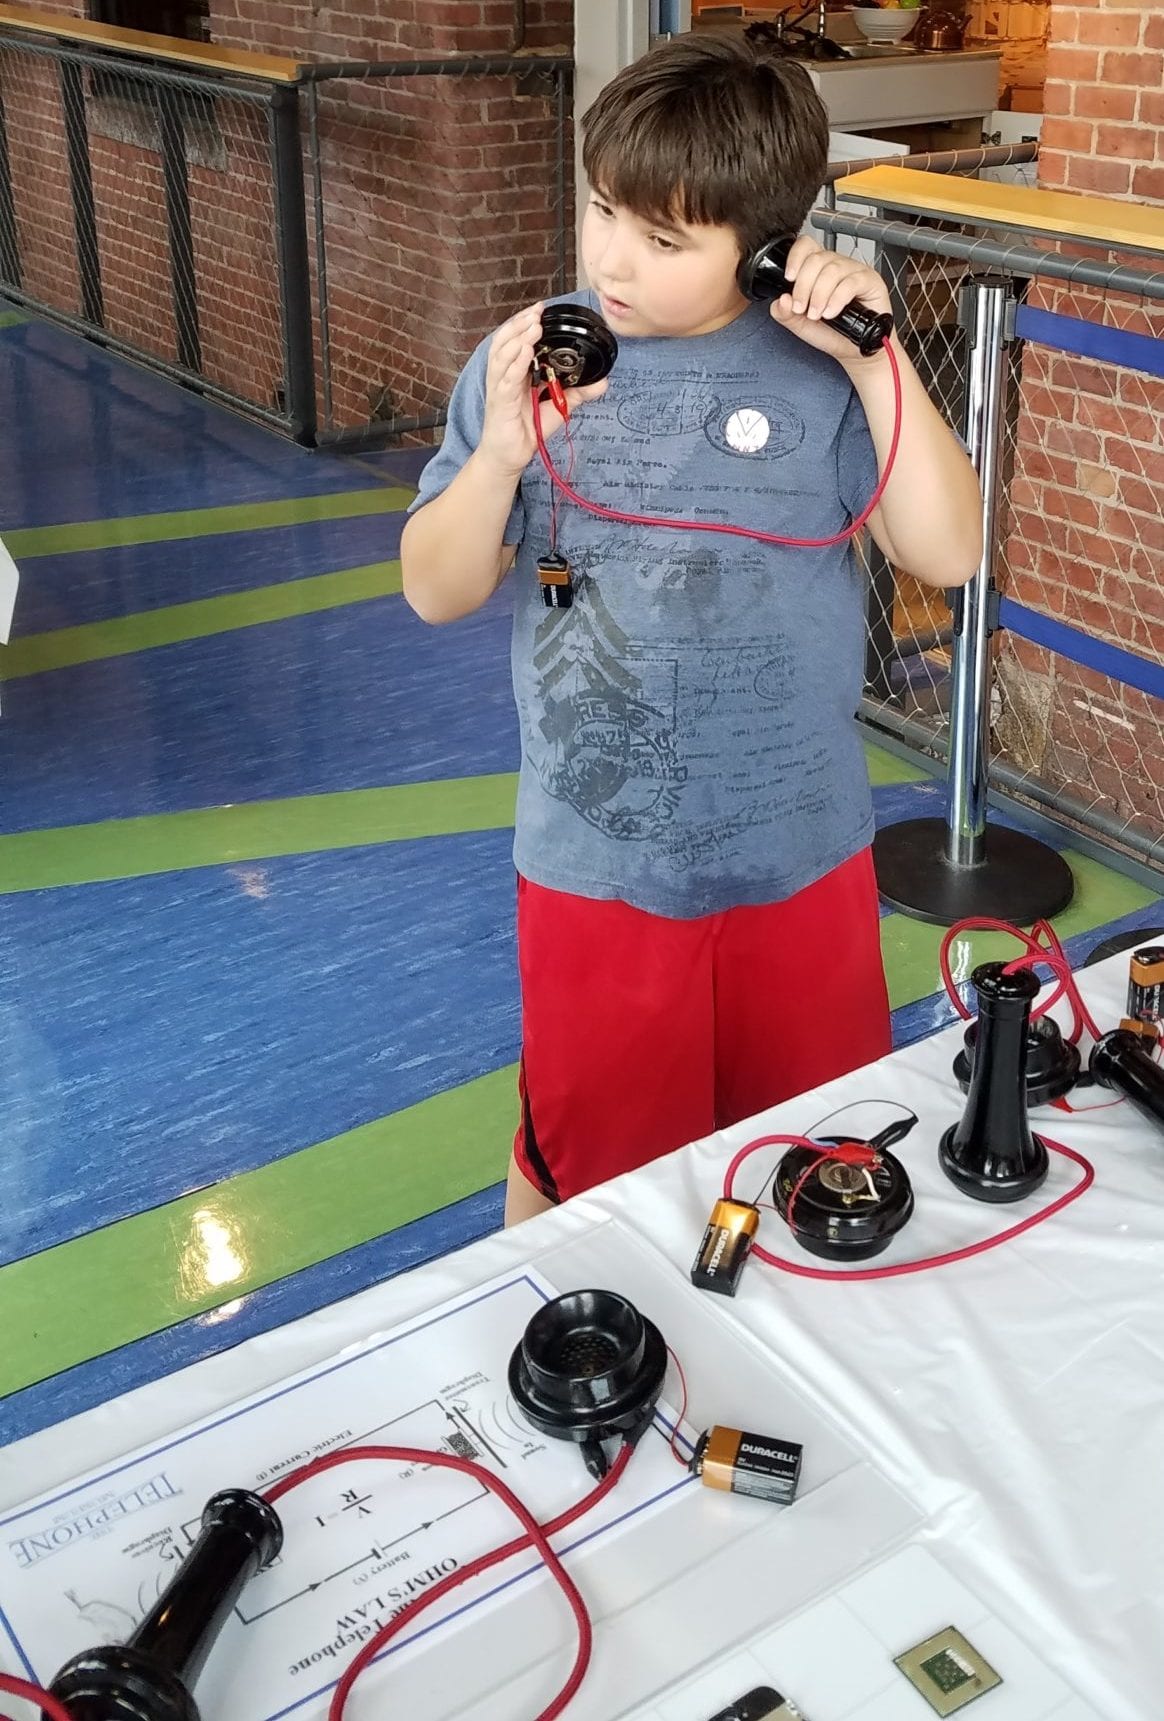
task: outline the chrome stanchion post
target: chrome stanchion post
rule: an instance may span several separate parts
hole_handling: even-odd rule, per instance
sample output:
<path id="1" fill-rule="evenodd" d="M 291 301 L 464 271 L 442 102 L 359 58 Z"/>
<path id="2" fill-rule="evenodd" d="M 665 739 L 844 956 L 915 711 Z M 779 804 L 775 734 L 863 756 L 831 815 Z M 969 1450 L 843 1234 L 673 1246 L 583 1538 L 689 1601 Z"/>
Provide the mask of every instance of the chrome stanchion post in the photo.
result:
<path id="1" fill-rule="evenodd" d="M 967 338 L 963 435 L 982 487 L 983 552 L 975 577 L 953 597 L 954 637 L 951 675 L 950 734 L 946 818 L 909 820 L 881 829 L 874 844 L 880 893 L 890 904 L 919 919 L 947 925 L 967 916 L 994 916 L 1024 925 L 1061 911 L 1073 897 L 1074 882 L 1069 866 L 1055 850 L 1022 832 L 988 824 L 989 746 L 993 651 L 991 641 L 998 628 L 998 595 L 994 575 L 1001 513 L 1000 496 L 1010 345 L 1014 330 L 1015 300 L 1010 280 L 989 275 L 964 282 L 959 319 Z"/>

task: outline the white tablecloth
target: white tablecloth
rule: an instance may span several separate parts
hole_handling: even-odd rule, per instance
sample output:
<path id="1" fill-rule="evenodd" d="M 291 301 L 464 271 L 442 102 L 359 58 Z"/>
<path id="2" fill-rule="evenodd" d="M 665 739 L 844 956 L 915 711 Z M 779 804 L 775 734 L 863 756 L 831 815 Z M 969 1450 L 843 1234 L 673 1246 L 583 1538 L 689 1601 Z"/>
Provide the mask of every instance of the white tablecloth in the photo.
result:
<path id="1" fill-rule="evenodd" d="M 866 1461 L 798 1506 L 795 1570 L 781 1541 L 750 1519 L 738 1553 L 685 1572 L 681 1536 L 670 1557 L 681 1579 L 615 1617 L 600 1604 L 594 1665 L 569 1721 L 611 1721 L 766 1622 L 773 1623 L 895 1545 L 919 1544 L 1013 1628 L 1080 1699 L 1077 1712 L 1115 1721 L 1154 1721 L 1164 1710 L 1164 1343 L 1161 1318 L 1164 1257 L 1164 1140 L 1126 1104 L 1071 1118 L 1051 1108 L 1035 1114 L 1035 1128 L 1085 1153 L 1097 1166 L 1096 1186 L 1063 1213 L 1018 1240 L 970 1261 L 919 1275 L 865 1284 L 809 1283 L 751 1261 L 734 1300 L 695 1292 L 688 1272 L 731 1151 L 754 1134 L 806 1129 L 849 1100 L 895 1099 L 918 1111 L 920 1124 L 898 1150 L 912 1176 L 918 1211 L 878 1264 L 937 1253 L 1000 1230 L 1029 1210 L 970 1203 L 947 1184 L 937 1164 L 936 1141 L 964 1104 L 949 1071 L 962 1031 L 956 1028 L 584 1196 L 551 1213 L 142 1389 L 0 1452 L 0 1507 L 9 1507 L 488 1279 L 534 1260 L 563 1289 L 590 1279 L 638 1298 L 687 1365 L 696 1427 L 717 1421 L 765 1430 L 771 1418 L 762 1383 L 800 1394 Z M 520 1630 L 545 1630 L 548 1660 L 505 1685 L 505 1633 L 492 1630 L 474 1643 L 483 1695 L 470 1712 L 484 1721 L 520 1721 L 549 1699 L 572 1655 L 564 1606 L 548 1584 Z M 1084 995 L 1103 1026 L 1121 1015 L 1128 961 L 1120 956 L 1082 976 Z M 1050 1201 L 1077 1177 L 1077 1168 L 1056 1158 L 1038 1202 Z M 811 1265 L 770 1213 L 759 1240 Z M 847 1114 L 843 1127 L 877 1129 L 889 1112 Z M 767 1161 L 756 1155 L 740 1182 L 754 1196 Z M 665 1511 L 654 1521 L 658 1538 L 676 1534 Z M 1097 1105 L 1110 1096 L 1080 1091 L 1075 1103 Z"/>

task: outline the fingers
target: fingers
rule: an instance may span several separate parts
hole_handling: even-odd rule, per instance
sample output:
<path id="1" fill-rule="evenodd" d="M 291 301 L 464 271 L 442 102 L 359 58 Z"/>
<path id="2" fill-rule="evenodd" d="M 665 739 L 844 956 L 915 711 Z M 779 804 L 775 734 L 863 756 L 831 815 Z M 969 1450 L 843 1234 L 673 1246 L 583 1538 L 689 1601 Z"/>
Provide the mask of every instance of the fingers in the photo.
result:
<path id="1" fill-rule="evenodd" d="M 487 368 L 487 390 L 515 392 L 518 385 L 525 386 L 533 362 L 535 345 L 540 336 L 543 305 L 538 303 L 518 313 L 500 326 L 491 340 Z"/>
<path id="2" fill-rule="evenodd" d="M 606 392 L 609 386 L 609 378 L 604 378 L 595 383 L 583 387 L 568 389 L 566 393 L 567 402 L 571 412 L 580 404 L 601 398 Z"/>
<path id="3" fill-rule="evenodd" d="M 610 378 L 605 378 L 592 385 L 564 390 L 568 414 L 572 416 L 577 407 L 599 398 L 607 392 Z M 540 412 L 542 432 L 547 439 L 559 431 L 564 421 L 560 413 L 547 397 L 540 402 Z"/>
<path id="4" fill-rule="evenodd" d="M 791 294 L 778 301 L 773 313 L 779 321 L 787 321 L 793 316 L 803 316 L 812 321 L 830 320 L 838 315 L 856 299 L 877 309 L 889 308 L 887 290 L 880 276 L 858 260 L 825 250 L 803 235 L 792 247 L 786 272 L 792 286 Z"/>
<path id="5" fill-rule="evenodd" d="M 833 253 L 818 249 L 801 262 L 792 281 L 792 306 L 794 313 L 819 320 L 845 280 L 847 260 L 839 258 Z"/>

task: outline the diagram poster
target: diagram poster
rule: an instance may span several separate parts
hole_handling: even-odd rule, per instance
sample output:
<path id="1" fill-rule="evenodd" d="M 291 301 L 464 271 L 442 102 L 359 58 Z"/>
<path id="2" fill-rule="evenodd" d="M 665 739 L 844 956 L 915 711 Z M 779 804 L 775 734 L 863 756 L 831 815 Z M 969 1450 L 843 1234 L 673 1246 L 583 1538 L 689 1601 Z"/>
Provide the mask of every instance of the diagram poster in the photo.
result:
<path id="1" fill-rule="evenodd" d="M 395 1443 L 472 1457 L 502 1477 L 543 1523 L 579 1500 L 593 1486 L 574 1445 L 542 1439 L 524 1423 L 508 1395 L 507 1362 L 531 1315 L 557 1291 L 530 1270 L 488 1284 L 404 1326 L 7 1514 L 0 1522 L 0 1665 L 45 1685 L 68 1657 L 95 1644 L 124 1641 L 153 1605 L 197 1535 L 204 1502 L 225 1486 L 261 1490 L 318 1455 L 352 1445 Z M 429 1466 L 382 1462 L 338 1466 L 295 1490 L 278 1503 L 286 1538 L 280 1558 L 245 1587 L 198 1684 L 198 1705 L 217 1721 L 260 1721 L 324 1715 L 330 1690 L 363 1643 L 416 1596 L 517 1533 L 514 1518 L 471 1476 Z M 663 1406 L 616 1491 L 557 1541 L 567 1558 L 572 1545 L 617 1535 L 693 1483 L 668 1447 L 671 1415 Z M 542 1568 L 534 1555 L 520 1555 L 426 1610 L 386 1655 L 415 1654 L 418 1640 L 455 1639 L 459 1618 L 484 1609 L 519 1605 L 522 1588 Z"/>

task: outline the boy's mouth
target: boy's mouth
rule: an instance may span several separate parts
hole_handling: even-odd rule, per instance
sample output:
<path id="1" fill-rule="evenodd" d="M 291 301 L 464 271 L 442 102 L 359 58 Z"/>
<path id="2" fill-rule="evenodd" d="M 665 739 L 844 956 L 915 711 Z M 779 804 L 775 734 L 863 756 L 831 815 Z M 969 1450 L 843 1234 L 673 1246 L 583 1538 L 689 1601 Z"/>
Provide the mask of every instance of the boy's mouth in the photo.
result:
<path id="1" fill-rule="evenodd" d="M 600 292 L 599 296 L 603 312 L 606 317 L 624 318 L 633 315 L 632 307 L 620 300 Z"/>

